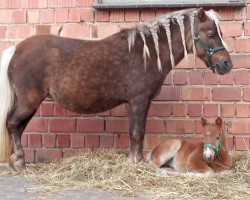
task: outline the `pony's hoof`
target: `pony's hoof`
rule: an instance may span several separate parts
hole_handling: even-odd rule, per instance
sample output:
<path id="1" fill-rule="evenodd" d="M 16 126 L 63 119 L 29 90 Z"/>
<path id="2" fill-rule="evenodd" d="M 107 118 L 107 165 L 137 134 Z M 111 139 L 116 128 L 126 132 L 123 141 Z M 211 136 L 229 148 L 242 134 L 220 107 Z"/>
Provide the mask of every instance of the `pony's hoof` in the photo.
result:
<path id="1" fill-rule="evenodd" d="M 11 155 L 10 162 L 9 164 L 12 169 L 19 172 L 20 171 L 24 170 L 25 168 L 24 156 L 22 155 L 18 155 L 14 153 L 14 154 Z"/>

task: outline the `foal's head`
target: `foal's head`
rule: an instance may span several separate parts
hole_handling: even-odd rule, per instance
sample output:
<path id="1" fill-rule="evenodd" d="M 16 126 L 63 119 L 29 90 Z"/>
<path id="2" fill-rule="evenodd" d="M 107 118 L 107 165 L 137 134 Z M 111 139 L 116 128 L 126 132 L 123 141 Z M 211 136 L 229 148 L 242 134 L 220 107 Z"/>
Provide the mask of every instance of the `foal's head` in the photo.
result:
<path id="1" fill-rule="evenodd" d="M 197 12 L 197 17 L 195 23 L 195 41 L 197 56 L 203 60 L 206 64 L 208 68 L 219 74 L 225 74 L 229 72 L 232 68 L 232 62 L 230 58 L 229 54 L 226 49 L 226 45 L 222 38 L 222 34 L 220 31 L 218 23 L 218 17 L 216 13 L 211 10 L 205 12 L 201 7 Z"/>
<path id="2" fill-rule="evenodd" d="M 217 155 L 220 153 L 220 149 L 222 144 L 222 119 L 219 117 L 215 119 L 206 119 L 202 117 L 201 119 L 201 123 L 203 127 L 203 131 L 202 134 L 204 145 L 203 156 L 206 161 L 209 162 L 213 161 L 216 155 Z"/>

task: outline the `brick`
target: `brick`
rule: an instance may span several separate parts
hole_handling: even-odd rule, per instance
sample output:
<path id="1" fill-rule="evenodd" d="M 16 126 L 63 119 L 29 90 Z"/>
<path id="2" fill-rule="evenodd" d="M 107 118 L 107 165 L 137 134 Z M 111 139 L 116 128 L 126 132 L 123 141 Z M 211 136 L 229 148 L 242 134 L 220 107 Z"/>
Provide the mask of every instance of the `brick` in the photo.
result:
<path id="1" fill-rule="evenodd" d="M 13 12 L 9 10 L 1 10 L 0 15 L 0 24 L 11 24 L 13 21 Z"/>
<path id="2" fill-rule="evenodd" d="M 210 88 L 202 87 L 183 87 L 182 90 L 182 100 L 187 101 L 191 101 L 189 100 L 196 101 L 206 101 L 211 99 L 210 92 Z"/>
<path id="3" fill-rule="evenodd" d="M 61 150 L 51 149 L 37 149 L 36 152 L 35 157 L 36 155 L 36 157 L 35 161 L 42 162 L 48 162 L 57 161 L 61 159 L 62 157 L 62 152 Z"/>
<path id="4" fill-rule="evenodd" d="M 37 25 L 36 28 L 36 33 L 37 35 L 42 34 L 50 34 L 51 30 L 51 26 L 49 25 Z"/>
<path id="5" fill-rule="evenodd" d="M 249 19 L 250 19 L 250 5 L 247 6 L 247 11 L 246 18 Z"/>
<path id="6" fill-rule="evenodd" d="M 2 3 L 0 4 L 5 3 L 4 8 L 11 9 L 18 9 L 20 7 L 20 3 L 19 5 L 20 1 L 18 0 L 6 0 L 8 1 L 5 0 L 4 2 L 0 2 Z"/>
<path id="7" fill-rule="evenodd" d="M 207 85 L 217 85 L 218 83 L 218 75 L 213 73 L 212 71 L 207 71 L 205 72 L 204 73 L 204 84 Z"/>
<path id="8" fill-rule="evenodd" d="M 219 13 L 223 20 L 224 21 L 233 20 L 233 8 L 231 7 L 227 7 L 223 8 L 220 8 Z"/>
<path id="9" fill-rule="evenodd" d="M 229 150 L 232 150 L 230 151 L 234 150 L 234 137 L 227 137 L 227 139 Z"/>
<path id="10" fill-rule="evenodd" d="M 250 101 L 250 87 L 244 87 L 243 90 L 243 100 L 246 101 Z"/>
<path id="11" fill-rule="evenodd" d="M 235 7 L 234 10 L 234 20 L 243 20 L 244 13 L 245 11 L 245 7 L 241 7 L 243 8 L 239 7 L 239 8 Z"/>
<path id="12" fill-rule="evenodd" d="M 193 120 L 166 120 L 166 133 L 177 134 L 192 134 L 194 131 L 194 124 Z"/>
<path id="13" fill-rule="evenodd" d="M 139 10 L 135 10 L 134 8 L 134 10 L 130 9 L 126 10 L 125 11 L 125 21 L 128 22 L 138 22 L 140 20 L 140 16 L 138 15 L 140 15 Z"/>
<path id="14" fill-rule="evenodd" d="M 249 36 L 250 34 L 250 22 L 244 22 L 244 32 L 245 36 Z"/>
<path id="15" fill-rule="evenodd" d="M 63 23 L 68 22 L 69 16 L 69 10 L 67 9 L 57 9 L 55 10 L 56 22 L 59 23 Z"/>
<path id="16" fill-rule="evenodd" d="M 24 157 L 25 163 L 34 163 L 35 161 L 35 150 L 31 149 L 24 149 L 24 151 L 25 159 Z"/>
<path id="17" fill-rule="evenodd" d="M 146 135 L 145 138 L 145 148 L 148 149 L 152 149 L 157 146 L 157 145 L 159 142 L 159 135 Z"/>
<path id="18" fill-rule="evenodd" d="M 220 79 L 219 82 L 221 85 L 233 85 L 234 81 L 234 72 L 232 71 L 229 73 L 224 75 L 220 75 L 219 78 Z"/>
<path id="19" fill-rule="evenodd" d="M 248 137 L 236 137 L 235 146 L 235 150 L 238 151 L 246 151 L 247 149 L 247 152 L 250 148 L 249 147 L 249 140 L 250 138 Z"/>
<path id="20" fill-rule="evenodd" d="M 228 133 L 231 134 L 249 134 L 250 132 L 250 121 L 246 120 L 233 120 L 228 122 Z"/>
<path id="21" fill-rule="evenodd" d="M 25 127 L 25 132 L 47 132 L 47 120 L 45 119 L 33 117 L 29 122 L 26 128 Z"/>
<path id="22" fill-rule="evenodd" d="M 156 107 L 157 111 L 157 116 L 160 117 L 168 117 L 172 115 L 172 104 L 157 104 L 157 109 Z"/>
<path id="23" fill-rule="evenodd" d="M 176 86 L 177 87 L 166 86 L 162 86 L 160 91 L 159 95 L 158 95 L 153 99 L 156 101 L 176 101 L 180 100 L 180 87 Z"/>
<path id="24" fill-rule="evenodd" d="M 1 50 L 3 51 L 10 47 L 10 46 L 14 45 L 14 42 L 12 41 L 2 41 L 1 44 Z"/>
<path id="25" fill-rule="evenodd" d="M 241 90 L 240 88 L 232 87 L 227 87 L 221 88 L 217 87 L 219 88 L 214 87 L 213 89 L 212 87 L 212 99 L 215 101 L 240 101 L 241 99 Z"/>
<path id="26" fill-rule="evenodd" d="M 170 8 L 157 8 L 156 13 L 156 18 L 161 17 L 164 15 L 166 15 L 170 13 L 171 12 Z"/>
<path id="27" fill-rule="evenodd" d="M 29 141 L 29 145 L 27 146 L 32 147 L 41 147 L 42 145 L 42 138 L 41 134 L 29 134 L 28 136 L 29 140 L 27 141 Z"/>
<path id="28" fill-rule="evenodd" d="M 99 135 L 86 135 L 86 144 L 87 148 L 98 148 L 100 143 L 100 139 Z"/>
<path id="29" fill-rule="evenodd" d="M 118 32 L 119 30 L 118 25 L 112 25 L 108 24 L 110 25 L 94 25 L 92 28 L 92 37 L 95 38 L 104 38 L 109 36 L 113 34 Z"/>
<path id="30" fill-rule="evenodd" d="M 94 10 L 92 9 L 81 9 L 79 10 L 80 14 L 80 21 L 83 22 L 94 22 Z"/>
<path id="31" fill-rule="evenodd" d="M 142 22 L 153 21 L 155 20 L 156 13 L 154 9 L 143 9 L 141 12 L 141 20 Z"/>
<path id="32" fill-rule="evenodd" d="M 175 71 L 174 74 L 174 84 L 177 85 L 182 85 L 187 84 L 187 72 L 185 71 Z"/>
<path id="33" fill-rule="evenodd" d="M 104 120 L 102 119 L 79 119 L 77 120 L 78 132 L 81 133 L 100 133 L 104 132 Z"/>
<path id="34" fill-rule="evenodd" d="M 63 25 L 51 25 L 51 34 L 52 34 L 56 35 L 61 36 L 61 32 L 63 28 Z"/>
<path id="35" fill-rule="evenodd" d="M 61 107 L 60 105 L 56 104 L 54 104 L 54 116 L 59 117 L 63 117 L 67 116 L 67 110 L 66 109 Z"/>
<path id="36" fill-rule="evenodd" d="M 79 155 L 83 154 L 84 153 L 85 153 L 89 151 L 86 149 L 64 149 L 63 152 L 63 158 L 66 158 L 71 157 L 78 154 Z"/>
<path id="37" fill-rule="evenodd" d="M 241 118 L 239 117 L 243 118 L 247 118 L 250 117 L 250 105 L 248 104 L 236 104 L 236 117 Z"/>
<path id="38" fill-rule="evenodd" d="M 233 68 L 235 69 L 242 68 L 246 68 L 244 69 L 250 68 L 250 66 L 247 64 L 250 63 L 250 56 L 246 55 L 242 55 L 238 54 L 236 55 L 231 55 L 232 60 L 233 64 Z"/>
<path id="39" fill-rule="evenodd" d="M 189 79 L 189 84 L 192 85 L 202 85 L 203 83 L 203 78 L 202 71 L 198 71 L 194 70 L 196 71 L 191 71 L 188 73 Z"/>
<path id="40" fill-rule="evenodd" d="M 199 119 L 200 120 L 195 120 L 195 133 L 197 134 L 201 134 L 203 129 L 202 125 L 201 124 L 201 120 Z"/>
<path id="41" fill-rule="evenodd" d="M 41 104 L 41 116 L 46 117 L 55 115 L 54 114 L 54 103 L 50 103 L 44 102 Z"/>
<path id="42" fill-rule="evenodd" d="M 64 27 L 64 33 L 63 35 L 67 37 L 82 39 L 89 38 L 90 36 L 90 26 L 88 25 L 69 25 Z"/>
<path id="43" fill-rule="evenodd" d="M 43 134 L 43 146 L 47 147 L 48 148 L 52 148 L 56 147 L 56 135 L 54 134 Z"/>
<path id="44" fill-rule="evenodd" d="M 109 10 L 96 10 L 95 15 L 95 21 L 98 22 L 109 22 L 110 21 L 109 18 L 110 14 L 109 16 Z"/>
<path id="45" fill-rule="evenodd" d="M 177 65 L 173 68 L 178 69 L 193 69 L 194 67 L 194 58 L 193 54 L 189 54 L 191 55 L 188 55 L 188 59 L 187 62 L 185 58 L 184 58 L 178 63 L 175 64 Z M 197 66 L 201 66 L 205 68 L 205 64 L 203 64 L 204 62 L 199 59 L 197 59 Z"/>
<path id="46" fill-rule="evenodd" d="M 228 38 L 223 38 L 227 46 L 227 51 L 231 53 L 232 52 L 233 52 L 235 44 L 235 39 L 230 37 L 226 37 Z"/>
<path id="47" fill-rule="evenodd" d="M 111 10 L 111 22 L 124 22 L 125 20 L 125 13 L 123 9 L 113 9 L 115 10 Z"/>
<path id="48" fill-rule="evenodd" d="M 193 142 L 202 142 L 203 141 L 201 136 L 191 136 L 189 140 Z"/>
<path id="49" fill-rule="evenodd" d="M 166 85 L 171 85 L 172 83 L 172 71 L 170 71 L 167 75 L 165 79 L 163 84 Z"/>
<path id="50" fill-rule="evenodd" d="M 128 105 L 126 104 L 122 104 L 116 107 L 111 110 L 111 115 L 117 117 L 123 117 L 128 116 Z"/>
<path id="51" fill-rule="evenodd" d="M 40 23 L 40 14 L 39 10 L 28 10 L 27 13 L 27 23 L 32 23 L 32 24 L 36 23 Z"/>
<path id="52" fill-rule="evenodd" d="M 50 2 L 49 6 L 53 8 L 62 7 L 76 7 L 76 2 L 78 1 L 74 0 L 66 0 L 68 1 L 62 0 L 50 0 Z"/>
<path id="53" fill-rule="evenodd" d="M 49 23 L 53 23 L 55 20 L 55 11 L 53 10 L 42 10 L 41 13 L 42 23 L 44 24 Z"/>
<path id="54" fill-rule="evenodd" d="M 70 147 L 71 142 L 70 139 L 70 135 L 68 135 L 58 134 L 57 137 L 57 147 L 61 148 Z"/>
<path id="55" fill-rule="evenodd" d="M 197 103 L 198 104 L 188 104 L 188 115 L 191 117 L 199 117 L 203 114 L 201 112 L 202 106 L 202 105 Z"/>
<path id="56" fill-rule="evenodd" d="M 81 20 L 80 13 L 79 9 L 70 9 L 69 12 L 69 22 L 80 22 Z"/>
<path id="57" fill-rule="evenodd" d="M 72 134 L 71 137 L 71 144 L 72 148 L 84 148 L 85 144 L 85 135 L 83 134 Z"/>
<path id="58" fill-rule="evenodd" d="M 241 70 L 243 71 L 236 71 L 235 74 L 235 83 L 238 85 L 248 85 L 249 83 L 249 71 L 243 70 L 245 71 Z"/>
<path id="59" fill-rule="evenodd" d="M 20 26 L 20 37 L 21 39 L 25 39 L 34 35 L 34 30 L 33 26 L 27 25 L 23 25 L 25 26 Z"/>
<path id="60" fill-rule="evenodd" d="M 150 117 L 157 116 L 156 104 L 152 103 L 151 104 L 148 111 L 148 115 L 146 116 Z"/>
<path id="61" fill-rule="evenodd" d="M 0 26 L 0 39 L 5 39 L 6 37 L 6 32 L 7 28 L 4 26 Z"/>
<path id="62" fill-rule="evenodd" d="M 22 147 L 28 147 L 28 134 L 24 134 L 26 133 L 22 134 L 21 139 L 21 141 Z"/>
<path id="63" fill-rule="evenodd" d="M 50 119 L 50 132 L 60 132 L 64 133 L 69 132 L 74 133 L 75 131 L 75 119 Z"/>
<path id="64" fill-rule="evenodd" d="M 235 44 L 235 51 L 238 52 L 249 52 L 250 50 L 250 39 L 244 38 L 237 38 Z"/>
<path id="65" fill-rule="evenodd" d="M 26 15 L 26 11 L 14 11 L 14 15 L 13 13 L 14 17 L 14 23 L 17 24 L 23 24 L 27 22 Z"/>
<path id="66" fill-rule="evenodd" d="M 160 119 L 149 119 L 146 121 L 146 125 L 145 132 L 148 133 L 164 133 L 165 131 L 165 127 L 164 120 Z"/>
<path id="67" fill-rule="evenodd" d="M 232 37 L 241 36 L 242 34 L 242 23 L 240 22 L 227 22 L 223 23 L 220 23 L 220 28 L 223 34 L 223 37 Z"/>
<path id="68" fill-rule="evenodd" d="M 15 39 L 20 38 L 20 27 L 16 26 L 9 26 L 8 29 L 8 38 L 11 39 Z"/>
<path id="69" fill-rule="evenodd" d="M 106 119 L 106 132 L 115 133 L 128 133 L 129 131 L 129 121 L 125 119 Z"/>
<path id="70" fill-rule="evenodd" d="M 124 135 L 123 134 L 121 135 L 122 134 L 117 134 L 115 138 L 116 142 L 116 144 L 115 148 L 128 148 L 129 146 L 129 138 L 128 134 Z"/>
<path id="71" fill-rule="evenodd" d="M 22 1 L 21 7 L 24 8 L 28 9 L 33 8 L 47 8 L 48 6 L 47 2 L 49 1 L 45 0 L 24 0 L 26 1 Z"/>
<path id="72" fill-rule="evenodd" d="M 216 104 L 204 104 L 203 109 L 204 117 L 217 117 L 218 115 L 218 105 Z"/>
<path id="73" fill-rule="evenodd" d="M 100 147 L 103 148 L 114 148 L 114 136 L 112 135 L 100 135 Z"/>
<path id="74" fill-rule="evenodd" d="M 78 7 L 92 7 L 94 3 L 94 0 L 78 0 Z"/>
<path id="75" fill-rule="evenodd" d="M 173 104 L 173 117 L 185 117 L 187 115 L 187 111 L 186 104 L 182 103 L 175 103 L 177 104 Z"/>
<path id="76" fill-rule="evenodd" d="M 235 111 L 234 104 L 221 104 L 220 107 L 220 116 L 224 118 L 228 118 L 232 117 L 231 118 L 235 116 Z"/>

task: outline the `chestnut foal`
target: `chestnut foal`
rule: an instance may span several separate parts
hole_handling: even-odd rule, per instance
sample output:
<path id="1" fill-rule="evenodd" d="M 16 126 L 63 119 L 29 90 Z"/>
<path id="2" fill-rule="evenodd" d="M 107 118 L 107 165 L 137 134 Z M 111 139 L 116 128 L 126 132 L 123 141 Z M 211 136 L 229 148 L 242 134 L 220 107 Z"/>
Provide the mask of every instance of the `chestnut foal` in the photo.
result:
<path id="1" fill-rule="evenodd" d="M 222 126 L 223 123 L 221 118 L 213 119 L 215 118 L 206 119 L 202 117 L 201 119 L 201 123 L 203 127 L 202 135 L 203 139 L 203 142 L 197 142 L 187 141 L 183 139 L 171 139 L 157 145 L 152 152 L 147 155 L 147 159 L 151 165 L 159 168 L 163 166 L 171 167 L 176 171 L 183 172 L 188 171 L 192 172 L 199 173 L 198 176 L 209 176 L 215 174 L 213 173 L 225 170 L 229 170 L 232 166 L 232 159 L 228 152 L 229 151 L 226 137 L 223 131 Z"/>

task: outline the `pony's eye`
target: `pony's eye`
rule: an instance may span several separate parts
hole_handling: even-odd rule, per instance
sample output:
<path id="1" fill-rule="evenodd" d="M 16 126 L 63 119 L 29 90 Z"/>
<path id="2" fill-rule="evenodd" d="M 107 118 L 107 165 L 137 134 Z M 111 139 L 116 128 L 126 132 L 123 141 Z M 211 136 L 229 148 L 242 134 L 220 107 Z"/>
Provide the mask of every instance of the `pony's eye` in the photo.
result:
<path id="1" fill-rule="evenodd" d="M 216 137 L 216 140 L 219 140 L 219 137 Z"/>

